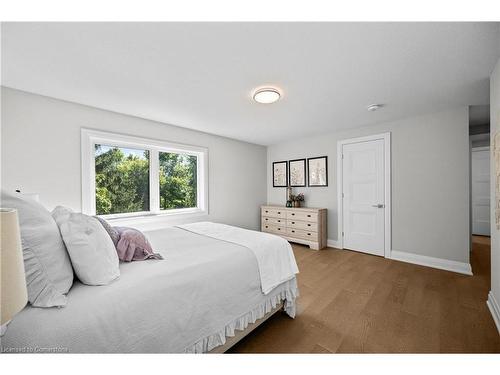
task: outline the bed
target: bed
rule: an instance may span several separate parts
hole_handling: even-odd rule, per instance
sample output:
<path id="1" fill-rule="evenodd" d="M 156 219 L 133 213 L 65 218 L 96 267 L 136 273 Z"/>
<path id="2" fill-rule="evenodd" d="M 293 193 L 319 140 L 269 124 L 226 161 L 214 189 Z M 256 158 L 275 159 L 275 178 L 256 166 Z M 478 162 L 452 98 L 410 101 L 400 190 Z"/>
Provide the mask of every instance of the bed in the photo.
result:
<path id="1" fill-rule="evenodd" d="M 76 281 L 68 294 L 67 307 L 43 309 L 28 306 L 12 320 L 5 335 L 0 339 L 3 352 L 129 353 L 200 353 L 225 351 L 261 322 L 282 308 L 291 317 L 295 317 L 295 299 L 298 294 L 296 275 L 264 292 L 260 260 L 250 248 L 236 241 L 220 238 L 192 230 L 187 227 L 172 227 L 146 233 L 154 248 L 165 260 L 151 260 L 138 262 L 122 263 L 120 267 L 121 277 L 107 286 L 87 286 Z M 280 259 L 274 266 L 277 270 L 283 263 Z M 254 231 L 255 236 L 262 234 Z"/>

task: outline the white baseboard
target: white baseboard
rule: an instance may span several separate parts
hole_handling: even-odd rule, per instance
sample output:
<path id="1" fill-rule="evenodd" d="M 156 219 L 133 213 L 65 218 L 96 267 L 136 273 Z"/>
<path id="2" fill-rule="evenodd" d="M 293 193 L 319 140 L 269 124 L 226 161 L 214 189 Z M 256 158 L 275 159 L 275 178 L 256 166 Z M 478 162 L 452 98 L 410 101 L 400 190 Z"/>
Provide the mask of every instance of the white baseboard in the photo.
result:
<path id="1" fill-rule="evenodd" d="M 420 265 L 468 275 L 472 275 L 472 269 L 469 263 L 460 262 L 416 254 L 392 250 L 389 259 Z M 327 239 L 327 246 L 339 249 L 342 249 L 341 244 L 339 240 Z"/>
<path id="2" fill-rule="evenodd" d="M 469 263 L 455 261 L 432 257 L 392 250 L 391 253 L 391 259 L 424 266 L 445 270 L 468 275 L 472 275 L 472 269 Z"/>
<path id="3" fill-rule="evenodd" d="M 336 248 L 340 249 L 340 241 L 331 239 L 327 239 L 327 246 L 330 247 Z"/>
<path id="4" fill-rule="evenodd" d="M 499 333 L 500 335 L 500 307 L 494 296 L 492 292 L 490 291 L 488 295 L 487 305 L 490 311 Z"/>

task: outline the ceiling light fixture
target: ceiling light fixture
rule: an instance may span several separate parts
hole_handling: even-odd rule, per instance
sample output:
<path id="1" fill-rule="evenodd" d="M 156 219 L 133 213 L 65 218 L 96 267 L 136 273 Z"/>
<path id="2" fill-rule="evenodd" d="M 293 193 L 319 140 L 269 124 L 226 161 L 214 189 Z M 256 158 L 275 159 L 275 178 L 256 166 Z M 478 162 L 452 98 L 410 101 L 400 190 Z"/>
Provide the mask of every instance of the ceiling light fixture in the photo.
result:
<path id="1" fill-rule="evenodd" d="M 253 95 L 253 99 L 257 102 L 263 104 L 270 104 L 275 102 L 279 100 L 281 95 L 278 89 L 274 88 L 266 87 L 267 88 L 262 88 L 255 91 Z"/>
<path id="2" fill-rule="evenodd" d="M 383 105 L 381 104 L 372 104 L 367 107 L 367 110 L 372 112 L 377 110 L 383 107 Z"/>

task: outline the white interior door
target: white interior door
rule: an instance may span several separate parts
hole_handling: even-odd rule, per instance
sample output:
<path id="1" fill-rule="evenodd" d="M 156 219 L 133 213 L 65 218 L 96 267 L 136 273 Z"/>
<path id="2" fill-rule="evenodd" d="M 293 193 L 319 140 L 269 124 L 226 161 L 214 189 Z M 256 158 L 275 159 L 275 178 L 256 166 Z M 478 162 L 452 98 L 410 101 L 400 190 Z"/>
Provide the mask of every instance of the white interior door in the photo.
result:
<path id="1" fill-rule="evenodd" d="M 472 179 L 472 233 L 478 235 L 490 235 L 490 153 L 489 148 L 472 149 L 471 173 Z"/>
<path id="2" fill-rule="evenodd" d="M 344 144 L 342 148 L 343 160 L 342 158 L 343 212 L 343 248 L 384 256 L 385 220 L 385 195 L 384 146 L 384 139 L 378 139 L 356 143 Z"/>

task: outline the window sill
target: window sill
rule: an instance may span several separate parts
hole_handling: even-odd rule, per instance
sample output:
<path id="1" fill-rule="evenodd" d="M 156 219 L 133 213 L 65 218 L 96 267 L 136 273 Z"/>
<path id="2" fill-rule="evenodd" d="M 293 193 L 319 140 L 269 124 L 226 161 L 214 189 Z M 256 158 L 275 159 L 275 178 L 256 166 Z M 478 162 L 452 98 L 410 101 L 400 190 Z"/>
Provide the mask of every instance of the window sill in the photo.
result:
<path id="1" fill-rule="evenodd" d="M 193 221 L 192 219 L 208 218 L 208 214 L 207 210 L 193 209 L 187 210 L 176 210 L 176 212 L 164 212 L 156 214 L 141 214 L 134 216 L 116 217 L 106 218 L 104 215 L 103 218 L 109 222 L 113 226 L 127 226 L 136 228 L 142 230 L 152 230 L 159 229 L 175 225 L 187 223 Z"/>

